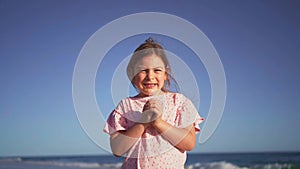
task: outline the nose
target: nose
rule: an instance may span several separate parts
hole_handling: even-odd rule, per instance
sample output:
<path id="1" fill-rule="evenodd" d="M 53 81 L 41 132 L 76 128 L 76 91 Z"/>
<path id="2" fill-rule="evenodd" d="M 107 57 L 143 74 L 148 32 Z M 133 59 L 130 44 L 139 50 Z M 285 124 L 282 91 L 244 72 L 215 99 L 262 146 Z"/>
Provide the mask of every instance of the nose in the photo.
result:
<path id="1" fill-rule="evenodd" d="M 152 79 L 154 78 L 154 70 L 150 69 L 147 71 L 147 79 L 151 80 Z"/>

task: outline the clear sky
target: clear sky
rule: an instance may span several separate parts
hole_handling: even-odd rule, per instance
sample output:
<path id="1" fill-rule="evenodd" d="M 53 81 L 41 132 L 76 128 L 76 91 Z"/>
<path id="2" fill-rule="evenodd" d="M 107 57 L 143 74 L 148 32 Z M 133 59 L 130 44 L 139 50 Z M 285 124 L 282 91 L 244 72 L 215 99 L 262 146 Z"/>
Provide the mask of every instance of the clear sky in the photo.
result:
<path id="1" fill-rule="evenodd" d="M 0 156 L 48 155 L 101 154 L 106 153 L 90 140 L 81 127 L 75 113 L 72 97 L 72 82 L 73 70 L 80 51 L 84 44 L 92 34 L 109 22 L 126 15 L 139 12 L 160 12 L 169 13 L 185 19 L 192 23 L 205 33 L 215 47 L 223 64 L 227 80 L 227 98 L 223 117 L 216 131 L 210 139 L 203 144 L 197 145 L 193 152 L 234 152 L 279 151 L 300 151 L 300 111 L 300 59 L 299 55 L 300 43 L 300 2 L 291 0 L 283 1 L 222 1 L 151 1 L 147 2 L 131 1 L 20 1 L 1 0 L 0 5 L 0 134 Z M 110 87 L 106 79 L 110 79 L 114 69 L 124 57 L 128 56 L 147 36 L 140 35 L 124 41 L 113 48 L 111 53 L 104 59 L 98 71 L 96 82 L 97 99 L 103 108 L 105 117 L 114 107 L 110 95 L 100 93 Z M 210 90 L 208 78 L 200 61 L 193 62 L 185 59 L 185 49 L 180 50 L 176 48 L 176 42 L 168 43 L 170 38 L 153 35 L 170 50 L 182 57 L 199 77 L 197 81 L 200 89 L 201 99 L 199 110 L 202 116 L 206 117 L 209 108 L 210 98 Z M 118 55 L 115 60 L 112 55 Z"/>

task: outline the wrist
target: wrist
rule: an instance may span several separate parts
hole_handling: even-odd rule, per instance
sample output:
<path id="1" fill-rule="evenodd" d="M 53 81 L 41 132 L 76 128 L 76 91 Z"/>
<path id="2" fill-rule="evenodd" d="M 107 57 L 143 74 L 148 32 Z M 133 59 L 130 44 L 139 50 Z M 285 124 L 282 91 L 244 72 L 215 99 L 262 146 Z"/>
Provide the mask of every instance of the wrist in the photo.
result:
<path id="1" fill-rule="evenodd" d="M 157 128 L 161 127 L 159 126 L 161 125 L 165 122 L 160 118 L 159 118 L 155 120 L 151 123 L 153 127 Z"/>

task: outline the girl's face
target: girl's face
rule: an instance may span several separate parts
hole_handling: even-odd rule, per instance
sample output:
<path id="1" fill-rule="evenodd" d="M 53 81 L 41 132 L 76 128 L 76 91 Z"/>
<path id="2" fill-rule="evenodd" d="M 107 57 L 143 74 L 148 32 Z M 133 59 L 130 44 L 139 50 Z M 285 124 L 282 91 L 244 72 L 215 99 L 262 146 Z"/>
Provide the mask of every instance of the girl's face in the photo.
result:
<path id="1" fill-rule="evenodd" d="M 151 55 L 143 57 L 139 60 L 135 66 L 134 71 L 135 75 L 133 81 L 134 84 L 139 91 L 140 91 L 139 96 L 143 97 L 147 96 L 151 96 L 158 95 L 162 92 L 161 88 L 162 89 L 164 85 L 164 81 L 166 80 L 167 76 L 165 69 L 165 65 L 160 57 L 154 54 Z"/>

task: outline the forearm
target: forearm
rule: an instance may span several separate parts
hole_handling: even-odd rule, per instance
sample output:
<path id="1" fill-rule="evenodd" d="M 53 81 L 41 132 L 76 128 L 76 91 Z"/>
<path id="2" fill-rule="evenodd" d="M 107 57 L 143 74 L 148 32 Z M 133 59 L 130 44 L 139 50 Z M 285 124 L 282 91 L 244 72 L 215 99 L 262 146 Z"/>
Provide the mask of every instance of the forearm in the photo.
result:
<path id="1" fill-rule="evenodd" d="M 177 148 L 183 151 L 189 151 L 193 149 L 195 145 L 196 141 L 196 137 L 195 130 L 193 125 L 191 125 L 185 128 L 178 128 L 173 126 L 166 122 L 162 120 L 161 120 L 158 122 L 152 123 L 155 125 L 153 125 L 160 134 L 173 145 Z"/>
<path id="2" fill-rule="evenodd" d="M 111 135 L 110 140 L 110 144 L 113 154 L 117 156 L 120 156 L 126 153 L 138 140 L 144 132 L 146 128 L 146 124 L 136 123 L 129 129 L 125 131 L 119 131 Z"/>

